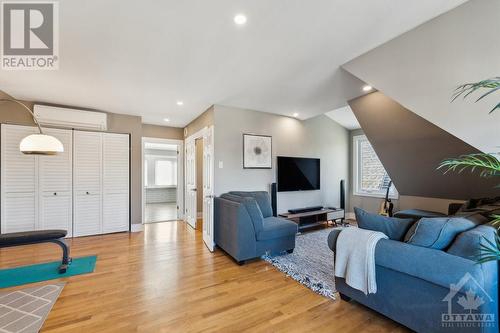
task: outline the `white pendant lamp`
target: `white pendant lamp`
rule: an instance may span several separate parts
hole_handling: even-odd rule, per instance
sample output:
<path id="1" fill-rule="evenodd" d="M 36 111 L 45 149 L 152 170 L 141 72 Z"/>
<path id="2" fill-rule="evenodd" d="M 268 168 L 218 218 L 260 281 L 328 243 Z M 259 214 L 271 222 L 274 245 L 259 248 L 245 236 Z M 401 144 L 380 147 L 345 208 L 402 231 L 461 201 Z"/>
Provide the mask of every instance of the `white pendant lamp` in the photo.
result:
<path id="1" fill-rule="evenodd" d="M 21 152 L 25 154 L 44 155 L 55 155 L 64 152 L 64 148 L 62 143 L 56 138 L 52 136 L 44 134 L 41 127 L 38 122 L 34 114 L 29 107 L 28 107 L 23 103 L 19 101 L 14 99 L 0 98 L 0 102 L 8 101 L 9 102 L 13 102 L 21 106 L 29 112 L 38 128 L 40 134 L 32 134 L 28 136 L 21 140 L 19 148 Z"/>

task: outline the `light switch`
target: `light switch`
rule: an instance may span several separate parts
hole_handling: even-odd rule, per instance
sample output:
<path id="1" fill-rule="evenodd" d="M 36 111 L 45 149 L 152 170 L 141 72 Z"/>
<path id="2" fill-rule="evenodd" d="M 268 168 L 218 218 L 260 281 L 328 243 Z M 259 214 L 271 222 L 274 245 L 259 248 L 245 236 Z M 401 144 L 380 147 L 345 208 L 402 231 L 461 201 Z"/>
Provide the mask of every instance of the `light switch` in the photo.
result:
<path id="1" fill-rule="evenodd" d="M 222 169 L 223 167 L 223 161 L 219 161 L 218 164 L 219 169 Z"/>

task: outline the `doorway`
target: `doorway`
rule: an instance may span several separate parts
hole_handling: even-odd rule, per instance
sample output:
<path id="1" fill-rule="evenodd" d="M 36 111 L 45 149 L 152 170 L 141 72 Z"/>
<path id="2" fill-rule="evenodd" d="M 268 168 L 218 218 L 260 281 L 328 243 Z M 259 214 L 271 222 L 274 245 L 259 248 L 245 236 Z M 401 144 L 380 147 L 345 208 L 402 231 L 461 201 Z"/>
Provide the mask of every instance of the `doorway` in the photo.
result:
<path id="1" fill-rule="evenodd" d="M 196 206 L 197 210 L 196 219 L 197 217 L 196 228 L 198 230 L 203 230 L 203 166 L 203 137 L 195 139 L 195 149 L 196 151 L 195 156 L 196 162 L 195 160 L 196 176 Z"/>
<path id="2" fill-rule="evenodd" d="M 182 141 L 150 138 L 143 138 L 143 155 L 142 153 L 143 173 L 142 181 L 143 187 L 143 216 L 144 223 L 153 223 L 171 221 L 175 221 L 181 219 L 180 212 L 181 212 L 183 192 L 182 187 L 182 160 L 181 156 L 182 148 Z"/>
<path id="3" fill-rule="evenodd" d="M 192 227 L 202 231 L 204 242 L 210 251 L 214 251 L 214 181 L 214 127 L 210 126 L 202 129 L 186 138 L 185 144 L 185 221 Z"/>

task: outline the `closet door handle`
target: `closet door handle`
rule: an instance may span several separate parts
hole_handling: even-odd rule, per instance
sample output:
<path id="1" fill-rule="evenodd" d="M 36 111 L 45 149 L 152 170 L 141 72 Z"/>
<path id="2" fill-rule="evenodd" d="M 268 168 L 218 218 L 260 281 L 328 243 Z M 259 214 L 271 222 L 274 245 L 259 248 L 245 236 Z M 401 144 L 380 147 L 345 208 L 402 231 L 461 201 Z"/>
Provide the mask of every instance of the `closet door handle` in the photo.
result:
<path id="1" fill-rule="evenodd" d="M 87 195 L 91 194 L 87 191 L 86 194 Z"/>
<path id="2" fill-rule="evenodd" d="M 57 194 L 57 192 L 54 192 L 53 195 L 56 196 Z"/>

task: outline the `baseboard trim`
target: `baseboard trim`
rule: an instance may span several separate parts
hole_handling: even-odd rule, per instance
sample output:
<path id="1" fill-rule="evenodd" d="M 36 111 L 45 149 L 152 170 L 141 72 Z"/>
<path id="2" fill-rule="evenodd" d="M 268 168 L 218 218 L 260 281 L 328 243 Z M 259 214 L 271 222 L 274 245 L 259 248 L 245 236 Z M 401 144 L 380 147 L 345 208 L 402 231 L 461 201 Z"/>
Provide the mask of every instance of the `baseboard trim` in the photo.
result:
<path id="1" fill-rule="evenodd" d="M 131 224 L 131 232 L 141 232 L 145 229 L 144 228 L 143 224 Z"/>

